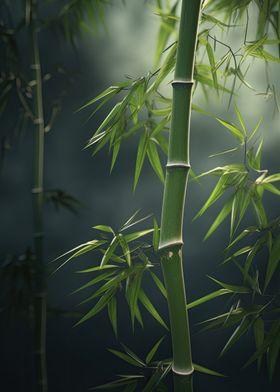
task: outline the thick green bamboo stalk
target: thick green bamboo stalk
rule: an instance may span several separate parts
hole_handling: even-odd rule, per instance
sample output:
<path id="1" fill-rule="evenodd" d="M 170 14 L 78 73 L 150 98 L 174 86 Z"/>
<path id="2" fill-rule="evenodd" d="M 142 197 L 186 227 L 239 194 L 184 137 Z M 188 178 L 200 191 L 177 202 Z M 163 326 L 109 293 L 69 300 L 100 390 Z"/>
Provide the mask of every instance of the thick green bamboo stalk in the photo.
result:
<path id="1" fill-rule="evenodd" d="M 173 90 L 173 96 L 172 115 L 169 144 L 168 161 L 166 167 L 166 176 L 164 190 L 161 224 L 160 249 L 162 253 L 161 262 L 167 294 L 171 329 L 173 352 L 173 372 L 180 375 L 190 375 L 193 371 L 188 316 L 186 306 L 186 299 L 182 260 L 182 251 L 183 241 L 182 234 L 185 198 L 188 175 L 190 167 L 189 158 L 189 136 L 193 80 L 194 62 L 201 5 L 201 0 L 183 0 L 182 5 L 177 54 L 174 80 L 172 84 Z"/>
<path id="2" fill-rule="evenodd" d="M 37 26 L 37 0 L 32 0 L 31 14 L 30 19 L 30 36 L 32 51 L 32 62 L 31 67 L 34 74 L 35 85 L 33 103 L 34 101 L 34 127 L 35 131 L 34 140 L 34 176 L 32 193 L 33 197 L 33 229 L 35 253 L 36 258 L 35 267 L 34 306 L 35 357 L 37 372 L 37 390 L 41 392 L 47 392 L 46 344 L 46 286 L 43 256 L 43 180 L 44 158 L 44 118 L 43 107 L 42 84 L 41 68 Z"/>

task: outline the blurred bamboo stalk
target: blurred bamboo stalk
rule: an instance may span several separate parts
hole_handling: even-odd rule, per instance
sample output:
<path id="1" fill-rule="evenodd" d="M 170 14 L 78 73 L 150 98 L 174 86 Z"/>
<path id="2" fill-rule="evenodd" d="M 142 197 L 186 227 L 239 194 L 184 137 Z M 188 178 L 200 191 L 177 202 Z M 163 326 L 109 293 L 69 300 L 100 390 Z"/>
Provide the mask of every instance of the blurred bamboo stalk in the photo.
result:
<path id="1" fill-rule="evenodd" d="M 31 66 L 34 76 L 35 83 L 33 100 L 34 104 L 34 127 L 35 131 L 34 140 L 34 174 L 32 194 L 33 194 L 33 218 L 34 224 L 33 229 L 35 253 L 36 258 L 35 265 L 34 305 L 35 310 L 34 314 L 35 344 L 35 356 L 37 372 L 37 390 L 41 392 L 47 392 L 48 388 L 47 381 L 46 352 L 46 307 L 47 293 L 43 255 L 43 244 L 44 240 L 43 225 L 43 196 L 44 154 L 44 118 L 43 107 L 42 82 L 40 56 L 38 38 L 37 13 L 37 0 L 32 0 L 30 12 L 30 37 L 32 49 L 32 62 Z"/>

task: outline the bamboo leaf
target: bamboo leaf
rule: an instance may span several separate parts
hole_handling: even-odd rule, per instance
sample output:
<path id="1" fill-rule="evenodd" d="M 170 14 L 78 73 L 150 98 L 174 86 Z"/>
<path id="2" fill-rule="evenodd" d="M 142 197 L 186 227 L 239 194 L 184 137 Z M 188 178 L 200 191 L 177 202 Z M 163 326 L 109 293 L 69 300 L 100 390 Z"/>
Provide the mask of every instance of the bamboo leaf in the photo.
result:
<path id="1" fill-rule="evenodd" d="M 266 290 L 278 266 L 280 259 L 280 235 L 278 235 L 275 240 L 270 254 L 267 268 L 266 273 L 264 287 L 264 291 Z"/>
<path id="2" fill-rule="evenodd" d="M 102 258 L 100 265 L 101 268 L 105 266 L 109 261 L 119 242 L 117 236 L 115 236 L 112 240 L 110 244 L 106 250 Z"/>
<path id="3" fill-rule="evenodd" d="M 144 366 L 136 360 L 131 356 L 125 353 L 121 352 L 117 350 L 112 349 L 108 349 L 110 352 L 124 361 L 130 364 L 130 365 L 142 368 Z"/>
<path id="4" fill-rule="evenodd" d="M 129 234 L 128 234 L 124 236 L 126 240 L 128 243 L 132 241 L 136 240 L 143 237 L 144 236 L 153 232 L 153 229 L 148 229 L 139 231 Z"/>
<path id="5" fill-rule="evenodd" d="M 215 63 L 215 58 L 213 50 L 208 41 L 206 44 L 206 49 L 209 61 L 211 67 L 211 71 L 214 84 L 215 90 L 216 88 L 217 93 L 219 92 L 219 88 L 218 84 L 217 73 Z"/>
<path id="6" fill-rule="evenodd" d="M 240 324 L 235 330 L 229 339 L 221 352 L 220 356 L 221 356 L 233 346 L 241 337 L 243 335 L 247 332 L 254 322 L 254 318 L 250 318 L 252 317 L 244 316 Z"/>
<path id="7" fill-rule="evenodd" d="M 131 258 L 129 246 L 125 237 L 120 232 L 117 236 L 117 240 L 118 240 L 120 246 L 121 246 L 123 253 L 124 256 L 127 262 L 128 266 L 131 266 Z"/>
<path id="8" fill-rule="evenodd" d="M 240 142 L 243 144 L 244 142 L 244 137 L 241 130 L 236 126 L 233 124 L 219 118 L 216 118 L 224 127 L 228 129 L 233 136 Z"/>
<path id="9" fill-rule="evenodd" d="M 108 311 L 108 315 L 115 335 L 117 338 L 117 302 L 115 296 L 111 298 L 111 299 L 108 303 L 107 307 Z"/>
<path id="10" fill-rule="evenodd" d="M 93 229 L 94 229 L 105 232 L 111 233 L 115 234 L 114 233 L 113 229 L 109 226 L 103 225 L 96 225 L 98 226 L 94 226 Z"/>
<path id="11" fill-rule="evenodd" d="M 157 351 L 162 342 L 165 338 L 164 336 L 160 338 L 155 344 L 149 352 L 146 357 L 145 361 L 148 365 L 150 363 Z"/>
<path id="12" fill-rule="evenodd" d="M 233 204 L 233 199 L 231 198 L 223 207 L 222 209 L 216 218 L 206 234 L 204 238 L 205 241 L 220 225 L 229 214 L 232 208 Z"/>
<path id="13" fill-rule="evenodd" d="M 111 299 L 115 294 L 117 289 L 113 288 L 112 289 L 107 291 L 99 300 L 91 310 L 83 316 L 81 320 L 74 325 L 76 326 L 84 322 L 93 317 L 97 314 L 108 304 Z"/>
<path id="14" fill-rule="evenodd" d="M 143 290 L 141 289 L 139 293 L 139 299 L 148 312 L 149 312 L 156 321 L 166 329 L 168 330 L 168 328 L 167 326 L 155 308 Z"/>
<path id="15" fill-rule="evenodd" d="M 157 175 L 162 183 L 164 183 L 164 175 L 161 163 L 157 149 L 155 143 L 152 141 L 151 140 L 148 144 L 147 153 L 150 163 L 154 171 Z"/>
<path id="16" fill-rule="evenodd" d="M 143 367 L 147 366 L 146 365 L 133 351 L 123 344 L 121 344 L 127 354 L 136 361 Z"/>
<path id="17" fill-rule="evenodd" d="M 248 288 L 243 286 L 239 286 L 235 285 L 227 284 L 216 279 L 212 277 L 207 275 L 209 278 L 219 285 L 223 287 L 223 288 L 235 293 L 250 293 L 251 291 L 252 290 Z"/>
<path id="18" fill-rule="evenodd" d="M 77 273 L 88 273 L 97 271 L 101 271 L 105 269 L 117 268 L 121 268 L 120 267 L 116 265 L 111 265 L 107 264 L 101 267 L 102 266 L 100 266 L 88 268 L 83 270 L 77 271 Z"/>
<path id="19" fill-rule="evenodd" d="M 138 307 L 138 301 L 139 293 L 141 288 L 141 284 L 144 270 L 140 270 L 139 272 L 135 273 L 135 275 L 134 276 L 130 276 L 128 282 L 126 292 L 126 297 L 129 305 L 131 317 L 132 324 L 133 330 L 134 328 L 134 322 L 136 315 Z"/>
<path id="20" fill-rule="evenodd" d="M 159 244 L 159 229 L 158 224 L 156 219 L 154 217 L 153 222 L 153 247 L 155 252 L 159 251 L 158 250 Z"/>
<path id="21" fill-rule="evenodd" d="M 213 299 L 223 295 L 233 293 L 233 291 L 228 289 L 223 288 L 206 295 L 186 305 L 188 310 L 195 307 L 200 305 Z"/>
<path id="22" fill-rule="evenodd" d="M 108 271 L 110 272 L 106 272 L 100 275 L 99 275 L 85 284 L 80 287 L 73 292 L 73 294 L 78 292 L 89 287 L 90 287 L 103 280 L 105 280 L 110 277 L 114 274 L 115 274 L 115 271 Z"/>
<path id="23" fill-rule="evenodd" d="M 194 218 L 194 220 L 201 216 L 206 210 L 222 196 L 226 189 L 226 184 L 228 179 L 228 175 L 222 175 L 222 176 L 217 183 L 206 202 L 205 203 L 199 211 Z"/>
<path id="24" fill-rule="evenodd" d="M 139 178 L 143 165 L 145 157 L 147 151 L 148 143 L 147 134 L 148 133 L 144 132 L 141 137 L 139 142 L 136 160 L 135 172 L 134 179 L 133 190 L 135 190 L 138 182 Z"/>
<path id="25" fill-rule="evenodd" d="M 218 372 L 207 368 L 203 366 L 193 363 L 194 370 L 200 373 L 201 373 L 213 376 L 222 377 L 227 377 L 221 373 Z"/>
<path id="26" fill-rule="evenodd" d="M 158 279 L 157 275 L 150 270 L 149 271 L 150 273 L 152 278 L 160 291 L 165 298 L 167 298 L 167 293 L 165 288 L 163 284 L 159 278 Z"/>
<path id="27" fill-rule="evenodd" d="M 236 113 L 241 126 L 244 132 L 244 135 L 247 135 L 246 127 L 244 121 L 240 112 L 236 104 L 235 105 L 235 111 Z"/>
<path id="28" fill-rule="evenodd" d="M 264 323 L 261 317 L 259 317 L 255 320 L 254 325 L 254 335 L 256 347 L 256 350 L 259 350 L 262 345 L 264 341 Z M 262 356 L 260 356 L 257 361 L 258 370 L 260 369 L 262 358 Z"/>

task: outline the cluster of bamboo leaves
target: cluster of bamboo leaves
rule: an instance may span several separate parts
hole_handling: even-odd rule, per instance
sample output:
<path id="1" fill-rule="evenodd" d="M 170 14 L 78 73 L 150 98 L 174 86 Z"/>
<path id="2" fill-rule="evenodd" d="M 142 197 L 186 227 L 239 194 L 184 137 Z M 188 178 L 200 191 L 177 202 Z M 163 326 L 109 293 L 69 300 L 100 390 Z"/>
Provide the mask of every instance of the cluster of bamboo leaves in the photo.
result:
<path id="1" fill-rule="evenodd" d="M 104 106 L 112 102 L 111 109 L 87 143 L 87 147 L 94 147 L 93 155 L 107 145 L 111 154 L 111 170 L 113 169 L 119 154 L 122 142 L 133 136 L 138 135 L 138 147 L 136 157 L 133 189 L 135 190 L 146 157 L 152 168 L 162 183 L 164 179 L 164 173 L 160 159 L 163 153 L 167 155 L 168 145 L 168 134 L 171 112 L 171 100 L 166 91 L 166 86 L 171 80 L 171 76 L 175 63 L 177 45 L 175 31 L 178 19 L 176 12 L 178 2 L 158 1 L 156 11 L 161 19 L 161 25 L 159 31 L 155 56 L 155 71 L 137 79 L 130 78 L 107 88 L 97 96 L 82 107 L 82 109 L 94 106 L 91 116 Z M 237 83 L 246 87 L 257 93 L 256 89 L 245 79 L 252 60 L 257 58 L 267 63 L 280 63 L 280 59 L 270 51 L 266 50 L 267 46 L 272 47 L 280 43 L 279 39 L 268 39 L 267 34 L 253 41 L 248 41 L 246 30 L 244 32 L 244 40 L 238 49 L 234 49 L 217 38 L 215 35 L 235 27 L 207 12 L 207 3 L 202 16 L 202 23 L 199 35 L 194 76 L 195 88 L 201 88 L 206 98 L 213 89 L 219 94 L 228 94 L 229 105 L 238 87 Z M 264 96 L 273 96 L 277 109 L 278 101 L 275 86 L 268 83 Z M 204 114 L 209 114 L 198 105 L 193 104 L 192 109 Z M 218 44 L 222 50 L 221 57 L 217 58 L 215 53 Z"/>
<path id="2" fill-rule="evenodd" d="M 259 139 L 258 131 L 261 121 L 259 121 L 254 129 L 250 133 L 240 112 L 236 106 L 236 112 L 238 123 L 227 122 L 219 118 L 216 118 L 238 142 L 238 147 L 222 152 L 222 154 L 237 152 L 242 152 L 242 161 L 211 169 L 197 177 L 216 176 L 218 180 L 209 197 L 197 214 L 195 218 L 202 216 L 213 205 L 222 197 L 224 201 L 221 209 L 205 236 L 206 240 L 228 217 L 230 221 L 229 243 L 225 251 L 225 258 L 222 264 L 233 263 L 241 273 L 241 284 L 224 283 L 212 278 L 223 290 L 232 290 L 233 295 L 230 308 L 226 313 L 217 316 L 203 322 L 204 329 L 235 327 L 221 352 L 221 356 L 238 342 L 242 336 L 251 331 L 255 338 L 256 350 L 244 365 L 247 366 L 256 360 L 259 370 L 263 357 L 266 356 L 268 373 L 270 381 L 275 371 L 280 350 L 280 321 L 279 317 L 280 305 L 279 277 L 280 245 L 280 216 L 269 217 L 267 213 L 268 206 L 266 198 L 266 192 L 279 197 L 280 191 L 276 185 L 280 180 L 280 173 L 269 174 L 267 170 L 262 168 L 262 153 L 263 141 Z M 248 227 L 244 227 L 245 216 L 252 224 Z"/>

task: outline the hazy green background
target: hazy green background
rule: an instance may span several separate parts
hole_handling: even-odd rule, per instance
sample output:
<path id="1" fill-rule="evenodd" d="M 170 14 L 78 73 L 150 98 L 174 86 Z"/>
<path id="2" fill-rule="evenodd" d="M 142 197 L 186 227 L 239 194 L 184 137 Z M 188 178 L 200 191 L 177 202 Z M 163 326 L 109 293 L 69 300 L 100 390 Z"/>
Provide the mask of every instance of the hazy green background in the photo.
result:
<path id="1" fill-rule="evenodd" d="M 46 188 L 62 188 L 80 199 L 85 205 L 77 216 L 65 211 L 56 212 L 50 207 L 46 208 L 45 217 L 46 239 L 45 253 L 47 262 L 73 246 L 93 238 L 96 233 L 90 228 L 97 224 L 107 224 L 117 227 L 137 209 L 141 209 L 143 214 L 153 212 L 160 218 L 162 186 L 149 167 L 145 165 L 136 193 L 131 193 L 137 141 L 137 137 L 126 143 L 113 174 L 109 176 L 109 155 L 105 150 L 92 159 L 90 150 L 83 150 L 84 145 L 104 115 L 105 111 L 86 121 L 90 112 L 74 113 L 76 109 L 106 87 L 124 79 L 126 75 L 136 77 L 146 73 L 152 68 L 158 21 L 150 6 L 141 1 L 133 0 L 123 6 L 120 2 L 114 1 L 107 14 L 107 34 L 101 28 L 97 35 L 86 35 L 78 41 L 76 53 L 53 34 L 42 33 L 40 37 L 43 71 L 47 71 L 48 65 L 54 63 L 63 63 L 78 76 L 68 88 L 61 113 L 54 128 L 46 137 Z M 48 320 L 48 356 L 50 392 L 60 391 L 79 392 L 86 391 L 89 387 L 113 378 L 116 373 L 128 371 L 106 351 L 105 347 L 118 347 L 105 313 L 73 330 L 74 320 L 69 318 L 53 318 Z M 207 179 L 199 184 L 190 181 L 188 192 L 185 231 L 185 251 L 187 291 L 190 301 L 216 288 L 205 275 L 212 275 L 235 283 L 240 278 L 234 268 L 219 267 L 228 235 L 226 224 L 206 242 L 202 242 L 204 234 L 217 213 L 218 208 L 212 208 L 204 218 L 192 223 L 192 219 L 206 198 L 212 183 Z M 1 254 L 23 252 L 32 239 L 32 216 L 30 191 L 32 187 L 32 135 L 30 130 L 8 156 L 0 184 L 1 226 Z M 199 328 L 194 324 L 218 311 L 227 310 L 227 300 L 223 298 L 190 313 L 193 335 L 194 361 L 236 377 L 223 380 L 201 376 L 195 378 L 196 392 L 213 391 L 277 391 L 274 387 L 265 386 L 264 376 L 256 376 L 254 368 L 241 372 L 241 367 L 251 351 L 252 341 L 247 337 L 221 360 L 217 360 L 219 352 L 225 342 L 226 333 L 197 334 Z M 1 368 L 0 389 L 12 391 L 29 391 L 32 380 L 31 334 L 23 324 L 10 327 L 4 319 L 0 336 L 1 352 Z M 273 115 L 273 104 L 243 87 L 234 99 L 239 107 L 249 127 L 254 127 L 261 116 L 265 114 L 262 130 L 265 137 L 264 162 L 273 172 L 279 169 L 279 114 Z M 198 173 L 222 163 L 219 159 L 208 159 L 209 154 L 234 146 L 234 141 L 215 120 L 194 113 L 192 122 L 191 147 L 192 168 Z M 68 296 L 85 280 L 74 273 L 84 264 L 82 259 L 72 262 L 49 280 L 49 301 L 54 306 L 75 310 L 74 306 L 82 299 L 84 295 Z M 147 352 L 158 336 L 166 333 L 147 315 L 145 331 L 138 330 L 132 335 L 127 310 L 121 313 L 120 328 L 121 340 L 140 354 Z M 211 91 L 208 104 L 198 90 L 194 102 L 200 106 L 229 121 L 234 119 L 233 109 L 227 110 L 228 96 L 219 97 Z M 249 78 L 257 91 L 264 91 L 263 66 L 256 61 Z M 166 305 L 156 290 L 152 291 L 154 303 L 166 314 Z M 62 86 L 49 81 L 48 94 L 59 92 Z M 269 201 L 274 214 L 279 213 L 279 204 L 275 197 Z M 279 68 L 274 68 L 274 82 L 279 87 Z M 167 343 L 162 350 L 162 356 L 170 355 Z M 236 41 L 241 30 L 232 38 Z M 166 91 L 171 89 L 167 83 Z"/>

